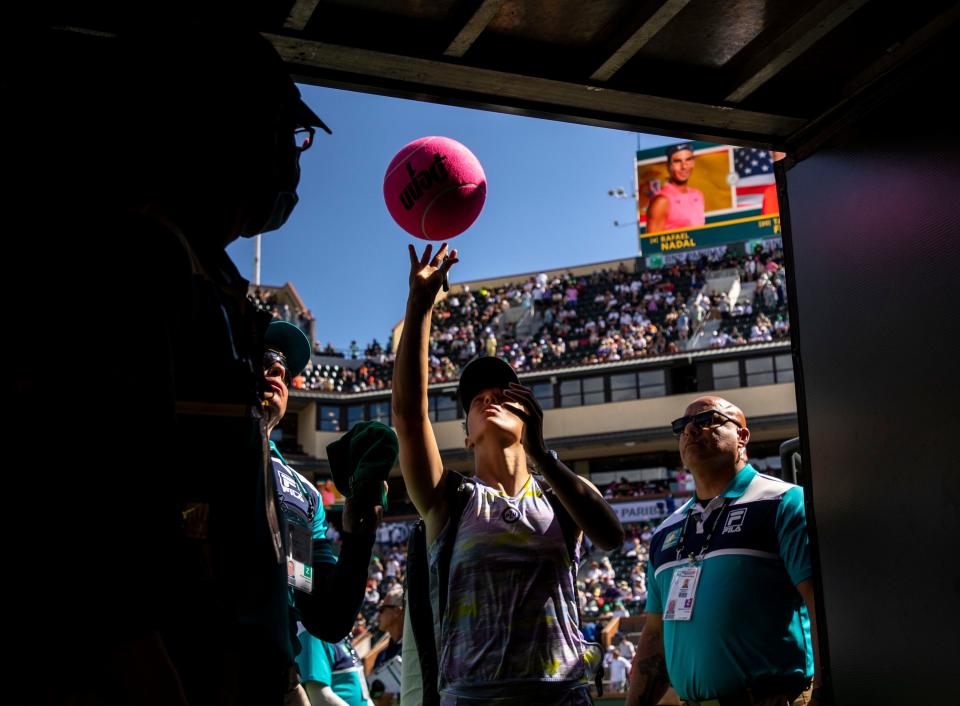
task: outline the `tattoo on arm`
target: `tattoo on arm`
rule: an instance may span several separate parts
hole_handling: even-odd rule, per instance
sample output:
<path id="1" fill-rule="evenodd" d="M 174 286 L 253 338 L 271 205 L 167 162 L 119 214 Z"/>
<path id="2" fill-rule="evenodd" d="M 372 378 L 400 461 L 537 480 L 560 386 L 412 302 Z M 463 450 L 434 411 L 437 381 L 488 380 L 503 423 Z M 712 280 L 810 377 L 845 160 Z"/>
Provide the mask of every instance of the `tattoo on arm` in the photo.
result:
<path id="1" fill-rule="evenodd" d="M 630 680 L 636 691 L 638 697 L 634 702 L 644 706 L 656 704 L 670 685 L 664 656 L 661 652 L 642 660 L 638 660 L 633 666 Z"/>

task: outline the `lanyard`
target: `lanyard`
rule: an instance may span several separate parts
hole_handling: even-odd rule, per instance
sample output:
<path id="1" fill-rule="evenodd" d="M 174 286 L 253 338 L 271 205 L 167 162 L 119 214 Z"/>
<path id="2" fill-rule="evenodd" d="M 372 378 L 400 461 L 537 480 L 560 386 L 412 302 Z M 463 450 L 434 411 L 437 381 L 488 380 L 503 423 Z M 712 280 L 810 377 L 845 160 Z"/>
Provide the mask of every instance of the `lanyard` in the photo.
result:
<path id="1" fill-rule="evenodd" d="M 731 498 L 725 498 L 719 508 L 715 519 L 704 540 L 703 546 L 696 557 L 696 561 L 701 561 L 707 552 L 712 538 L 720 522 L 720 520 Z M 679 562 L 684 553 L 685 544 L 685 540 L 689 527 L 690 516 L 692 513 L 692 504 L 690 509 L 688 509 L 678 544 L 676 557 Z M 690 563 L 694 563 L 694 556 L 692 551 L 689 556 Z"/>
<path id="2" fill-rule="evenodd" d="M 311 524 L 316 513 L 316 502 L 313 495 L 301 482 L 298 474 L 294 470 L 293 477 L 299 491 L 304 497 L 308 506 L 308 518 Z"/>

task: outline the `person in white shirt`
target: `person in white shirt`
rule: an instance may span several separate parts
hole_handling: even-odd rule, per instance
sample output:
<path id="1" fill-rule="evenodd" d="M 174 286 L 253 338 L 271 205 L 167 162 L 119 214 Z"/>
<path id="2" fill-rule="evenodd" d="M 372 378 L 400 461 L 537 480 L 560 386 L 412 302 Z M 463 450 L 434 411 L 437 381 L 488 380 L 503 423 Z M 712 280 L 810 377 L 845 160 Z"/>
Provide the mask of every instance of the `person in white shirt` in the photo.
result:
<path id="1" fill-rule="evenodd" d="M 612 644 L 607 647 L 603 657 L 602 664 L 605 673 L 609 675 L 610 666 L 614 658 L 614 652 L 617 648 Z"/>
<path id="2" fill-rule="evenodd" d="M 614 649 L 613 656 L 608 668 L 610 677 L 610 686 L 611 692 L 625 692 L 631 665 L 630 661 L 623 657 L 618 649 Z"/>

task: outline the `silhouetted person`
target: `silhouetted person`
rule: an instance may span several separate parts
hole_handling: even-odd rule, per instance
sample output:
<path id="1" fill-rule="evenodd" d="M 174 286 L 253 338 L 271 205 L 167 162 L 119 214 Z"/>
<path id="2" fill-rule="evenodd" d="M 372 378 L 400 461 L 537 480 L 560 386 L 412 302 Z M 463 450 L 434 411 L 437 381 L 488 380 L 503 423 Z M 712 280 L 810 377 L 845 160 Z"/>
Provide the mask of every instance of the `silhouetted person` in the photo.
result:
<path id="1" fill-rule="evenodd" d="M 13 316 L 24 361 L 15 374 L 15 402 L 26 428 L 20 442 L 32 458 L 25 475 L 43 487 L 36 503 L 25 502 L 19 534 L 30 537 L 32 626 L 26 631 L 29 659 L 44 660 L 40 649 L 54 641 L 65 656 L 54 669 L 35 664 L 37 700 L 56 703 L 78 699 L 124 703 L 176 703 L 185 693 L 190 703 L 279 703 L 288 685 L 292 661 L 284 558 L 261 409 L 263 336 L 270 314 L 258 314 L 246 296 L 248 286 L 224 251 L 234 239 L 280 228 L 296 204 L 300 157 L 323 122 L 306 106 L 272 46 L 253 31 L 154 26 L 149 33 L 123 30 L 105 37 L 55 30 L 39 35 L 38 51 L 59 61 L 60 71 L 16 86 L 24 116 L 16 117 L 14 167 L 19 179 L 15 288 L 34 292 L 37 304 Z M 54 327 L 30 313 L 54 310 L 61 314 Z"/>

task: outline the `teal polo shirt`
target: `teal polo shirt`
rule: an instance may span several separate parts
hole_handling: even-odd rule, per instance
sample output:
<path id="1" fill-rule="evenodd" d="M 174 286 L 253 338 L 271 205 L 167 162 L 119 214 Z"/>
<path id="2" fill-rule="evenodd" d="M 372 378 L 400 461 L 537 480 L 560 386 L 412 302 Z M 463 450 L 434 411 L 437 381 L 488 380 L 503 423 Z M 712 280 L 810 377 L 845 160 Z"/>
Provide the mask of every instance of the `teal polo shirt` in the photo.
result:
<path id="1" fill-rule="evenodd" d="M 362 666 L 348 638 L 334 644 L 320 640 L 304 630 L 299 633 L 302 650 L 297 659 L 302 682 L 316 682 L 322 685 L 330 686 L 334 693 L 350 706 L 370 706 L 370 701 Z"/>
<path id="2" fill-rule="evenodd" d="M 269 441 L 276 480 L 278 505 L 281 509 L 281 523 L 285 526 L 291 512 L 312 513 L 311 529 L 313 549 L 313 564 L 336 564 L 337 558 L 332 542 L 326 537 L 329 527 L 320 493 L 311 482 L 288 465 L 273 442 Z M 289 593 L 291 605 L 293 601 L 293 588 Z"/>
<path id="3" fill-rule="evenodd" d="M 313 567 L 322 564 L 337 564 L 337 558 L 332 542 L 326 537 L 328 526 L 321 495 L 311 482 L 288 465 L 273 442 L 270 440 L 271 459 L 275 476 L 277 502 L 280 512 L 281 535 L 286 538 L 287 534 L 286 525 L 294 514 L 312 516 L 311 525 Z M 287 585 L 287 601 L 290 614 L 291 641 L 292 657 L 299 653 L 301 647 L 296 638 L 296 624 L 299 619 L 299 612 L 295 605 L 295 589 Z M 314 591 L 321 590 L 314 584 Z"/>
<path id="4" fill-rule="evenodd" d="M 716 521 L 716 527 L 702 560 L 692 617 L 689 621 L 664 621 L 664 649 L 669 678 L 683 700 L 706 700 L 734 694 L 750 685 L 773 679 L 801 681 L 814 675 L 808 612 L 795 586 L 812 576 L 802 488 L 756 471 L 748 464 L 735 475 L 707 515 L 694 497 L 660 524 L 651 540 L 647 578 L 648 588 L 647 612 L 663 614 L 674 570 L 689 564 L 688 554 L 699 555 Z M 685 557 L 677 559 L 678 548 L 682 543 Z"/>

